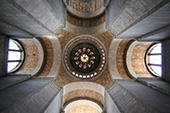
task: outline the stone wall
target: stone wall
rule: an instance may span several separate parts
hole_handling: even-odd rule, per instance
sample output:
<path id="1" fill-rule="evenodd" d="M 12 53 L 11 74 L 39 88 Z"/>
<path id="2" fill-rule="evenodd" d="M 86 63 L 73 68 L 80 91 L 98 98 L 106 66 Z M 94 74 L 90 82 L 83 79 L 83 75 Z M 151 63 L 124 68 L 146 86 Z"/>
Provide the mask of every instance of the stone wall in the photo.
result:
<path id="1" fill-rule="evenodd" d="M 109 28 L 113 33 L 113 34 L 117 36 L 118 35 L 119 35 L 134 25 L 138 22 L 140 21 L 147 16 L 154 11 L 153 9 L 159 5 L 161 5 L 159 4 L 165 0 L 148 0 L 150 1 L 146 0 L 127 0 L 124 6 L 120 9 L 118 14 L 114 17 L 110 25 L 109 24 Z"/>
<path id="2" fill-rule="evenodd" d="M 60 90 L 60 91 L 51 103 L 48 107 L 44 112 L 45 113 L 61 113 L 62 111 L 62 109 L 63 105 L 62 107 L 63 103 L 63 99 L 62 101 L 63 94 L 63 90 Z"/>
<path id="3" fill-rule="evenodd" d="M 22 112 L 23 113 L 37 113 L 44 112 L 52 101 L 55 98 L 58 93 L 60 89 L 55 83 L 56 82 L 52 82 L 51 79 L 34 78 L 21 83 L 2 90 L 0 92 L 0 99 L 2 103 L 1 104 L 0 111 L 4 113 Z"/>
<path id="4" fill-rule="evenodd" d="M 117 101 L 119 105 L 124 112 L 124 109 L 126 113 L 130 112 L 130 113 L 134 112 L 143 113 L 145 112 L 150 113 L 156 112 L 157 113 L 164 113 L 169 112 L 170 103 L 170 99 L 169 95 L 163 93 L 155 89 L 142 84 L 136 81 L 130 80 L 121 80 L 116 82 L 118 83 L 114 86 L 117 90 L 112 90 L 112 93 L 110 93 Z M 132 107 L 129 106 L 133 106 L 132 109 L 128 109 Z M 125 107 L 122 107 L 123 106 Z"/>
<path id="5" fill-rule="evenodd" d="M 54 57 L 53 51 L 53 47 L 51 42 L 49 38 L 43 37 L 45 38 L 41 38 L 42 42 L 44 43 L 45 53 L 45 57 L 44 61 L 45 61 L 40 73 L 39 74 L 38 76 L 47 76 L 49 74 L 52 67 L 53 61 L 53 55 Z"/>
<path id="6" fill-rule="evenodd" d="M 131 40 L 122 40 L 119 45 L 117 50 L 116 61 L 117 69 L 119 74 L 121 78 L 129 78 L 129 76 L 126 70 L 125 63 L 125 53 L 127 46 L 130 41 Z"/>
<path id="7" fill-rule="evenodd" d="M 39 74 L 38 75 L 38 76 L 51 77 L 56 78 L 58 74 L 61 63 L 61 57 L 62 57 L 61 53 L 61 49 L 60 45 L 61 46 L 59 42 L 57 37 L 55 36 L 50 36 L 46 37 L 43 37 L 39 39 L 42 41 L 44 48 L 45 52 L 44 59 L 45 57 L 44 62 L 44 63 L 42 68 Z"/>
<path id="8" fill-rule="evenodd" d="M 170 54 L 169 47 L 170 49 L 170 41 L 168 38 L 166 41 L 165 39 L 162 43 L 162 70 L 163 68 L 162 73 L 162 78 L 166 80 L 166 81 L 170 81 L 170 69 L 169 71 L 170 66 L 170 62 L 169 58 Z"/>
<path id="9" fill-rule="evenodd" d="M 0 35 L 0 76 L 2 76 L 6 74 L 7 72 L 7 58 L 8 50 L 7 52 L 8 48 L 8 38 L 4 36 Z"/>
<path id="10" fill-rule="evenodd" d="M 27 74 L 36 75 L 40 70 L 43 64 L 44 60 L 44 52 L 43 48 L 41 44 L 37 39 L 33 38 L 31 39 L 19 39 L 19 40 L 23 45 L 25 53 L 25 60 L 23 62 L 24 64 L 22 65 L 20 70 L 15 73 L 17 74 Z"/>
<path id="11" fill-rule="evenodd" d="M 76 26 L 85 27 L 92 27 L 97 26 L 104 23 L 105 21 L 105 13 L 104 13 L 101 15 L 97 17 L 87 19 L 83 18 L 79 18 L 72 15 L 68 12 L 67 15 L 67 21 L 72 24 Z"/>
<path id="12" fill-rule="evenodd" d="M 78 11 L 83 12 L 94 12 L 100 9 L 103 5 L 103 0 L 91 0 L 93 1 L 89 0 L 69 0 L 69 3 L 72 8 Z"/>
<path id="13" fill-rule="evenodd" d="M 107 19 L 106 24 L 107 27 L 111 25 L 112 24 L 112 20 L 113 22 L 114 20 L 121 9 L 124 5 L 127 0 L 110 0 L 110 2 L 107 8 L 106 9 L 106 21 Z"/>
<path id="14" fill-rule="evenodd" d="M 31 15 L 35 18 L 38 19 L 36 20 L 43 24 L 44 27 L 50 31 L 52 32 L 50 33 L 55 33 L 57 28 L 60 27 L 61 23 L 60 24 L 56 16 L 57 15 L 55 15 L 52 13 L 50 8 L 48 7 L 47 3 L 46 3 L 43 1 L 34 0 L 30 0 L 28 1 L 24 0 L 22 1 L 16 1 L 16 3 Z M 49 17 L 51 18 L 46 18 Z"/>
<path id="15" fill-rule="evenodd" d="M 114 102 L 111 97 L 106 90 L 105 95 L 105 112 L 103 113 L 121 113 Z"/>
<path id="16" fill-rule="evenodd" d="M 169 109 L 168 109 L 170 105 L 169 100 L 170 102 L 170 97 L 167 95 L 157 90 L 153 89 L 134 80 L 116 80 L 115 84 L 108 90 L 108 93 L 120 111 L 122 113 L 160 113 L 165 113 L 169 111 Z"/>
<path id="17" fill-rule="evenodd" d="M 98 103 L 100 105 L 104 106 L 104 89 L 105 91 L 104 87 L 99 84 L 94 83 L 90 82 L 73 82 L 75 83 L 71 83 L 64 86 L 63 91 L 63 104 L 66 105 L 71 102 L 77 100 L 84 99 L 91 100 Z"/>
<path id="18" fill-rule="evenodd" d="M 61 23 L 61 19 L 64 20 L 64 14 L 62 15 L 57 15 L 53 8 L 58 5 L 59 5 L 58 8 L 59 12 L 63 12 L 62 13 L 66 10 L 62 7 L 64 7 L 64 5 L 54 4 L 55 6 L 52 6 L 51 4 L 52 0 L 51 2 L 36 0 L 28 0 L 30 1 L 25 0 L 19 1 L 21 0 L 1 0 L 0 5 L 0 6 L 3 11 L 0 12 L 1 20 L 2 21 L 16 27 L 33 35 L 36 36 L 48 35 L 55 34 L 57 30 L 61 28 L 64 25 Z M 56 0 L 62 4 L 61 0 Z M 57 17 L 60 16 L 62 17 Z"/>
<path id="19" fill-rule="evenodd" d="M 147 58 L 146 56 L 147 50 L 152 43 L 153 42 L 139 42 L 135 41 L 130 44 L 126 53 L 126 64 L 129 74 L 132 75 L 132 79 L 134 76 L 134 78 L 141 77 L 153 77 L 149 72 L 147 69 L 146 65 L 145 63 L 147 62 Z"/>

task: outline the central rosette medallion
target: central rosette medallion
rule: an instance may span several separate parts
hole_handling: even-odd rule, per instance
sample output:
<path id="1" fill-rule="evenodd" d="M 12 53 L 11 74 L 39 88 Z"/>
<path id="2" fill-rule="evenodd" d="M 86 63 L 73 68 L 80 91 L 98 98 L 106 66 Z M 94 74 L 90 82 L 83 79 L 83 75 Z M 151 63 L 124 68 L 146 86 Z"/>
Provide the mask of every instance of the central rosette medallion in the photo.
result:
<path id="1" fill-rule="evenodd" d="M 106 53 L 105 55 L 105 50 L 101 43 L 96 40 L 96 39 L 89 37 L 85 36 L 87 37 L 80 37 L 75 39 L 69 43 L 68 44 L 65 50 L 64 63 L 64 64 L 66 68 L 69 73 L 70 74 L 77 78 L 85 79 L 86 78 L 92 78 L 100 74 L 103 69 L 105 65 L 105 59 Z"/>
<path id="2" fill-rule="evenodd" d="M 87 54 L 83 54 L 80 59 L 81 59 L 81 61 L 85 63 L 86 62 L 89 60 L 89 56 Z"/>

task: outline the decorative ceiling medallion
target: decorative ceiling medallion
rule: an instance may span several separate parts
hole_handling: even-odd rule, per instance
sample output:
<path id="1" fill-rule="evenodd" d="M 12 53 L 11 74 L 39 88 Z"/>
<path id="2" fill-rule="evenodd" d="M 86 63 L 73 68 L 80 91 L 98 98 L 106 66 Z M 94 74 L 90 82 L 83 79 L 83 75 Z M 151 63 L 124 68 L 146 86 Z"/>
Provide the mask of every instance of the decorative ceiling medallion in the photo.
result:
<path id="1" fill-rule="evenodd" d="M 65 49 L 64 54 L 64 65 L 68 73 L 73 76 L 80 79 L 88 79 L 93 78 L 102 73 L 106 64 L 106 54 L 104 46 L 97 40 L 89 36 L 80 36 L 76 38 L 69 42 Z"/>

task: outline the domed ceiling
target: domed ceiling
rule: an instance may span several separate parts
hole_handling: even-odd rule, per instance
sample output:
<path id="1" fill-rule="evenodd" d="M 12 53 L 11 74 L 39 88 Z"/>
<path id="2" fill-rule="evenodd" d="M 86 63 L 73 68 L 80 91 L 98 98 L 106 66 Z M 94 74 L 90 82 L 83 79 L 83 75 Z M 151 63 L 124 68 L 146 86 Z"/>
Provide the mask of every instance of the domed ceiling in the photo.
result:
<path id="1" fill-rule="evenodd" d="M 113 34 L 112 33 L 108 31 L 100 34 L 90 35 L 91 34 L 85 35 L 76 35 L 67 31 L 63 30 L 61 30 L 57 35 L 59 36 L 59 40 L 61 45 L 62 53 L 62 64 L 59 71 L 56 81 L 59 85 L 63 86 L 69 83 L 83 80 L 84 81 L 89 81 L 93 82 L 98 83 L 107 87 L 111 85 L 113 82 L 113 80 L 110 74 L 108 66 L 108 60 L 107 62 L 108 57 L 108 53 L 110 45 L 111 42 L 113 38 Z"/>
<path id="2" fill-rule="evenodd" d="M 106 52 L 104 46 L 98 40 L 93 38 L 89 36 L 78 36 L 68 43 L 64 53 L 64 64 L 66 69 L 69 74 L 77 78 L 82 79 L 88 79 L 93 78 L 101 74 L 104 69 L 106 62 Z"/>
<path id="3" fill-rule="evenodd" d="M 63 86 L 69 83 L 78 81 L 83 80 L 98 83 L 106 87 L 108 87 L 114 82 L 112 77 L 110 73 L 111 70 L 107 67 L 114 67 L 111 65 L 118 65 L 118 67 L 113 68 L 119 72 L 121 76 L 122 74 L 124 78 L 128 78 L 125 70 L 122 70 L 125 68 L 119 68 L 123 66 L 124 66 L 122 60 L 115 61 L 115 63 L 113 64 L 108 65 L 109 63 L 110 55 L 108 54 L 110 50 L 110 45 L 114 38 L 114 35 L 107 29 L 106 28 L 105 18 L 106 18 L 105 10 L 103 10 L 104 6 L 106 5 L 103 0 L 70 0 L 68 1 L 64 0 L 67 7 L 67 17 L 66 24 L 65 28 L 58 32 L 57 34 L 59 41 L 61 45 L 62 57 L 62 64 L 59 71 L 56 81 L 59 85 Z M 123 48 L 122 51 L 118 51 L 122 57 L 121 60 L 123 57 L 124 49 L 126 45 L 124 45 L 119 49 Z M 112 59 L 116 59 L 115 55 Z"/>

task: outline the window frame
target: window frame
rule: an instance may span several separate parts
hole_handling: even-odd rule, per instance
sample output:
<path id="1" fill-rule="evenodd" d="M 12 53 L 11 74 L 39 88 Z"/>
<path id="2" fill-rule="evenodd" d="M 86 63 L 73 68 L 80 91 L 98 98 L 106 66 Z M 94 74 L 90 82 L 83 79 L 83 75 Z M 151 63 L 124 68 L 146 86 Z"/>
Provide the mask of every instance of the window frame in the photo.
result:
<path id="1" fill-rule="evenodd" d="M 145 58 L 144 62 L 145 60 L 145 65 L 147 69 L 150 74 L 156 77 L 162 77 L 162 59 L 161 60 L 161 64 L 155 64 L 157 63 L 153 64 L 155 63 L 149 63 L 149 56 L 150 56 L 154 55 L 152 56 L 161 55 L 162 58 L 162 50 L 160 51 L 160 53 L 151 53 L 154 48 L 159 44 L 161 44 L 161 49 L 162 49 L 162 44 L 161 42 L 157 42 L 159 43 L 154 43 L 150 45 L 146 51 L 144 59 Z M 156 72 L 154 70 L 151 66 L 160 66 L 161 68 L 161 75 L 160 75 Z"/>
<path id="2" fill-rule="evenodd" d="M 13 73 L 19 70 L 19 68 L 20 70 L 23 65 L 25 60 L 25 50 L 23 45 L 19 40 L 10 38 L 8 42 L 8 47 L 7 62 L 7 73 Z M 20 54 L 20 60 L 9 60 L 9 53 L 10 51 L 17 52 L 21 53 Z M 12 49 L 8 48 L 10 47 L 9 43 L 10 45 L 10 40 L 14 42 L 17 46 L 19 49 L 20 50 Z M 8 63 L 10 63 L 11 62 L 17 62 L 18 64 L 12 69 L 8 71 Z"/>

